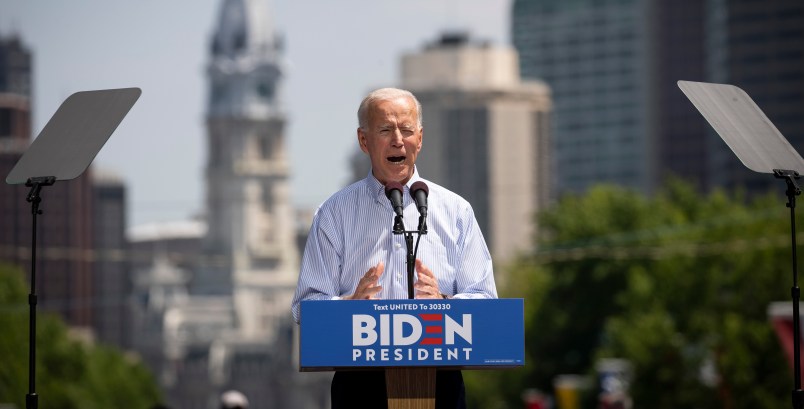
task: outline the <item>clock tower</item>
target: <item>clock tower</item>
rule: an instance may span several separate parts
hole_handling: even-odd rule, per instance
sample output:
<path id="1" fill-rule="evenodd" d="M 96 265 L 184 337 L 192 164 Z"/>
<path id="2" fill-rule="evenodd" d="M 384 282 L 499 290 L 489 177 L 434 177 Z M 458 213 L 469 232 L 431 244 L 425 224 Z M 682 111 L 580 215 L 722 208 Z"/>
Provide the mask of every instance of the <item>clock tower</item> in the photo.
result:
<path id="1" fill-rule="evenodd" d="M 224 0 L 220 14 L 220 19 L 211 43 L 211 60 L 208 67 L 209 95 L 207 114 L 208 154 L 206 167 L 208 232 L 204 244 L 205 253 L 215 259 L 210 265 L 197 272 L 192 285 L 194 293 L 200 295 L 221 295 L 232 294 L 239 325 L 246 335 L 264 335 L 287 309 L 294 289 L 298 270 L 298 255 L 295 242 L 295 227 L 289 187 L 289 166 L 285 143 L 286 114 L 283 106 L 282 91 L 284 68 L 282 64 L 280 40 L 274 33 L 266 0 Z"/>

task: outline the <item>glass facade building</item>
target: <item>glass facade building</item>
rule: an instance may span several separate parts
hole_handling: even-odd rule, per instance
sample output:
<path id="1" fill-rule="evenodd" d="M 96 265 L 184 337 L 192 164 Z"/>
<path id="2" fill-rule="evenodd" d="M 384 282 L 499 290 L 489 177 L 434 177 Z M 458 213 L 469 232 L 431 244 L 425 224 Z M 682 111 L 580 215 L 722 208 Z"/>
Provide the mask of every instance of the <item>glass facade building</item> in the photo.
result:
<path id="1" fill-rule="evenodd" d="M 556 193 L 579 192 L 594 184 L 608 182 L 651 193 L 671 174 L 690 181 L 702 190 L 718 187 L 744 188 L 751 192 L 763 192 L 777 184 L 770 176 L 748 172 L 676 87 L 677 80 L 729 83 L 744 89 L 799 152 L 804 148 L 804 2 L 796 0 L 677 0 L 673 1 L 643 0 L 515 0 L 512 7 L 512 41 L 520 56 L 520 69 L 524 78 L 540 78 L 553 89 L 554 111 L 553 147 L 556 164 Z"/>

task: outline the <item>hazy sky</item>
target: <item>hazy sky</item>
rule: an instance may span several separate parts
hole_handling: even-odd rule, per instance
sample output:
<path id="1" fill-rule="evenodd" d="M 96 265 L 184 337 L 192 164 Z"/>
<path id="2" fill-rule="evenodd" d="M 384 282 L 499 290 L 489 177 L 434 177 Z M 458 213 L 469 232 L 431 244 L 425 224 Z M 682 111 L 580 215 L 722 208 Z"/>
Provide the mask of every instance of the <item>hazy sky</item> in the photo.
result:
<path id="1" fill-rule="evenodd" d="M 34 137 L 65 98 L 76 91 L 139 86 L 144 93 L 95 159 L 94 166 L 115 171 L 128 185 L 130 225 L 185 219 L 204 210 L 204 169 L 206 157 L 204 118 L 206 112 L 208 47 L 223 0 L 0 0 L 0 36 L 18 33 L 34 57 Z M 416 52 L 446 29 L 468 29 L 474 37 L 500 44 L 509 42 L 510 0 L 270 0 L 275 29 L 285 38 L 285 57 L 288 64 L 285 98 L 289 115 L 287 134 L 292 176 L 291 183 L 294 205 L 313 208 L 348 181 L 348 157 L 355 147 L 356 107 L 369 89 L 398 83 L 398 60 L 403 53 Z"/>

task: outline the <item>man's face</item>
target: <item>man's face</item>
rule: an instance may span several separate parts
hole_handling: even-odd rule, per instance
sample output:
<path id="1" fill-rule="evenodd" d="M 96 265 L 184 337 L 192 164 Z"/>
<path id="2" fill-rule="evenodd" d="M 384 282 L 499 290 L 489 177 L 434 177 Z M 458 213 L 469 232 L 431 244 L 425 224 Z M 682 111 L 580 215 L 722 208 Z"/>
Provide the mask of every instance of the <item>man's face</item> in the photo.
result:
<path id="1" fill-rule="evenodd" d="M 366 129 L 358 128 L 358 137 L 361 150 L 369 155 L 371 161 L 373 175 L 383 184 L 394 181 L 404 184 L 412 177 L 416 158 L 422 146 L 422 130 L 418 125 L 418 119 L 415 102 L 406 96 L 377 102 L 368 111 L 368 118 Z"/>

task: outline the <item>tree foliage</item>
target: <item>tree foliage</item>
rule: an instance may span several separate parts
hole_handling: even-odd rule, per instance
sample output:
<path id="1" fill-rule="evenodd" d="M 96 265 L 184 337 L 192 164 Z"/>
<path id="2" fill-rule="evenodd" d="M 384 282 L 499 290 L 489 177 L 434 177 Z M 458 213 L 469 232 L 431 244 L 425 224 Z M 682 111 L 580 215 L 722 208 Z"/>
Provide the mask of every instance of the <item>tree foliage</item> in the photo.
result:
<path id="1" fill-rule="evenodd" d="M 40 313 L 37 317 L 36 391 L 40 407 L 59 408 L 148 408 L 160 401 L 161 395 L 152 375 L 141 364 L 112 347 L 89 345 L 70 336 L 67 328 L 57 317 Z M 13 404 L 20 408 L 25 408 L 25 397 L 28 392 L 28 322 L 27 287 L 19 270 L 0 266 L 0 329 L 0 386 L 0 402 Z"/>
<path id="2" fill-rule="evenodd" d="M 526 367 L 520 370 L 470 373 L 466 378 L 471 401 L 479 407 L 522 407 L 521 392 L 528 387 L 552 392 L 552 381 L 558 374 L 595 374 L 595 361 L 608 356 L 627 359 L 633 366 L 633 381 L 629 389 L 636 407 L 668 408 L 689 407 L 758 408 L 789 405 L 793 375 L 766 314 L 769 302 L 790 300 L 791 272 L 789 211 L 784 205 L 786 198 L 782 193 L 749 201 L 739 195 L 729 196 L 722 192 L 700 197 L 689 185 L 673 181 L 664 191 L 649 198 L 621 188 L 600 185 L 583 195 L 566 197 L 539 217 L 539 237 L 535 240 L 533 252 L 505 270 L 508 286 L 500 291 L 502 296 L 526 298 Z"/>

